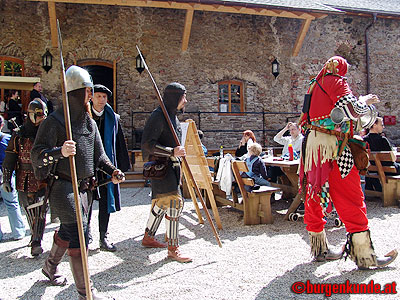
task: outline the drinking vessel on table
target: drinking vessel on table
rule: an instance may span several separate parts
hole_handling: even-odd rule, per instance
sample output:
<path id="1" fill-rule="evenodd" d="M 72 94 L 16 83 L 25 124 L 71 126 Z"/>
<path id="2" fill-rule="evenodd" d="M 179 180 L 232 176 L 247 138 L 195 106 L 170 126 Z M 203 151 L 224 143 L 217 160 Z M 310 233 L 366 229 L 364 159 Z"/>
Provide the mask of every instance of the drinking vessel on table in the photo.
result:
<path id="1" fill-rule="evenodd" d="M 273 157 L 273 148 L 267 148 L 267 157 Z"/>

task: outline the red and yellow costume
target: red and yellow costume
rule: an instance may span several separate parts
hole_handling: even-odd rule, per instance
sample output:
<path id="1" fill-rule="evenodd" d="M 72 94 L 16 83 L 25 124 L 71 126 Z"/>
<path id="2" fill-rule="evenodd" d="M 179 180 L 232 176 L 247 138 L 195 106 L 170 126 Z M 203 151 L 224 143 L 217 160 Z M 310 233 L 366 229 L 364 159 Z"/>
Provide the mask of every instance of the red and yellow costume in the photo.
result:
<path id="1" fill-rule="evenodd" d="M 324 228 L 325 223 L 323 205 L 327 200 L 333 203 L 340 218 L 344 224 L 348 233 L 348 246 L 347 252 L 360 268 L 366 268 L 377 265 L 376 257 L 370 240 L 368 222 L 365 203 L 359 173 L 354 164 L 353 157 L 347 143 L 347 138 L 352 136 L 353 124 L 351 120 L 336 124 L 331 120 L 331 112 L 334 107 L 341 108 L 350 105 L 358 115 L 363 115 L 370 110 L 365 101 L 359 100 L 354 96 L 344 76 L 347 72 L 348 64 L 344 58 L 336 56 L 329 59 L 311 84 L 308 93 L 312 95 L 309 112 L 303 115 L 300 124 L 306 131 L 300 168 L 300 182 L 306 179 L 305 213 L 304 220 L 306 228 L 309 233 L 311 245 L 311 251 L 315 258 L 324 257 L 329 251 Z"/>

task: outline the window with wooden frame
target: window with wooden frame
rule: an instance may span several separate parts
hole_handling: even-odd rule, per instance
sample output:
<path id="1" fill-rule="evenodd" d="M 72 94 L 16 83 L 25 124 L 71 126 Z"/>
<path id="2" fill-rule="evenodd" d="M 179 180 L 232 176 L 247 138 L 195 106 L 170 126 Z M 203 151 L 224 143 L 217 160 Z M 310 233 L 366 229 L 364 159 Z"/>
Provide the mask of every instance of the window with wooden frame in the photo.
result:
<path id="1" fill-rule="evenodd" d="M 25 75 L 24 65 L 24 61 L 20 59 L 12 57 L 2 56 L 0 56 L 0 75 L 3 76 L 11 76 L 24 77 Z M 21 95 L 21 101 L 24 108 L 24 106 L 25 102 L 28 101 L 27 94 L 25 91 L 19 91 L 19 95 Z M 4 102 L 9 90 L 5 89 L 0 89 L 0 99 Z"/>
<path id="2" fill-rule="evenodd" d="M 228 80 L 226 81 L 222 81 L 218 83 L 218 110 L 222 113 L 239 114 L 244 112 L 243 89 L 243 82 L 232 80 Z"/>

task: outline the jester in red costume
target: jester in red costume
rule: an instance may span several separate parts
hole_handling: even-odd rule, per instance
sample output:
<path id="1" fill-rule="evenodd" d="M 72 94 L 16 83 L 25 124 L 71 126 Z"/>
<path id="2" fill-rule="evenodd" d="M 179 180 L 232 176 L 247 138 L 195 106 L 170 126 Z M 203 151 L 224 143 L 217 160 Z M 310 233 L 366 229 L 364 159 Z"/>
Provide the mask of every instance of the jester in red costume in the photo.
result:
<path id="1" fill-rule="evenodd" d="M 356 124 L 360 125 L 360 117 L 369 113 L 374 110 L 373 103 L 379 102 L 378 96 L 374 95 L 361 96 L 357 99 L 352 93 L 345 77 L 348 67 L 347 61 L 343 57 L 335 56 L 327 61 L 317 77 L 312 80 L 308 93 L 312 95 L 309 109 L 301 117 L 300 124 L 305 131 L 300 168 L 300 181 L 305 191 L 305 212 L 304 221 L 310 238 L 311 252 L 316 261 L 320 261 L 340 259 L 343 255 L 343 250 L 336 252 L 329 248 L 324 228 L 326 221 L 324 217 L 324 203 L 331 201 L 334 205 L 339 216 L 345 226 L 348 233 L 347 243 L 344 250 L 347 254 L 357 265 L 359 269 L 367 269 L 371 267 L 383 267 L 393 262 L 397 255 L 397 251 L 393 250 L 381 258 L 376 256 L 371 240 L 365 204 L 358 170 L 355 165 L 347 140 L 352 137 Z"/>

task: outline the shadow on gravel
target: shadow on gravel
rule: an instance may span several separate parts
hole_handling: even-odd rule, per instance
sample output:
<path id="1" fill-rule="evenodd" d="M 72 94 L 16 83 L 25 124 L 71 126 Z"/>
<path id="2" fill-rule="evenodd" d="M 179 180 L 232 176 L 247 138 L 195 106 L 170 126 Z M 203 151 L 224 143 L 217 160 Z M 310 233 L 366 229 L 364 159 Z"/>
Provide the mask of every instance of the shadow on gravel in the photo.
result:
<path id="1" fill-rule="evenodd" d="M 2 266 L 7 266 L 7 268 L 2 268 L 2 272 L 0 272 L 0 279 L 13 278 L 27 274 L 36 270 L 41 269 L 45 259 L 48 255 L 48 253 L 44 253 L 38 257 L 27 256 L 23 255 L 16 257 L 14 253 L 21 249 L 25 248 L 24 246 L 10 249 L 6 251 L 1 253 L 0 264 Z M 23 268 L 18 268 L 19 265 L 24 266 Z M 26 254 L 30 253 L 30 247 L 28 253 L 28 249 Z M 28 259 L 29 263 L 26 263 Z"/>
<path id="2" fill-rule="evenodd" d="M 96 288 L 96 282 L 101 284 L 102 287 L 101 292 L 109 292 L 127 289 L 125 284 L 132 281 L 129 285 L 139 285 L 146 281 L 156 281 L 182 272 L 186 272 L 192 269 L 200 268 L 207 265 L 215 264 L 215 261 L 200 265 L 188 264 L 181 264 L 181 270 L 172 270 L 167 273 L 157 277 L 153 277 L 147 280 L 143 279 L 135 282 L 135 279 L 143 278 L 150 274 L 154 274 L 157 270 L 170 263 L 180 264 L 179 263 L 167 258 L 167 252 L 166 248 L 145 248 L 141 246 L 141 239 L 137 241 L 131 238 L 115 244 L 118 249 L 114 254 L 120 258 L 122 262 L 100 273 L 98 273 L 90 276 Z M 159 261 L 151 263 L 149 257 L 149 256 L 157 253 L 158 252 L 162 252 L 163 256 Z M 165 234 L 159 234 L 156 238 L 161 241 Z"/>
<path id="3" fill-rule="evenodd" d="M 330 277 L 328 280 L 323 280 L 323 276 L 319 277 L 314 274 L 317 273 L 317 269 L 326 263 L 311 262 L 309 263 L 301 264 L 281 276 L 277 277 L 261 290 L 255 298 L 255 300 L 278 299 L 297 299 L 327 299 L 344 300 L 349 299 L 352 295 L 351 293 L 343 294 L 345 293 L 337 294 L 325 295 L 326 290 L 322 290 L 322 286 L 314 286 L 311 284 L 344 284 L 344 288 L 347 280 L 351 284 L 355 284 L 365 282 L 366 279 L 379 272 L 384 272 L 388 270 L 393 270 L 394 268 L 388 267 L 383 269 L 359 270 L 356 268 L 349 271 L 344 271 L 339 275 Z M 334 262 L 325 262 L 333 265 L 332 268 L 340 268 L 340 261 Z M 310 284 L 306 285 L 308 280 Z M 384 289 L 382 285 L 380 289 Z"/>

